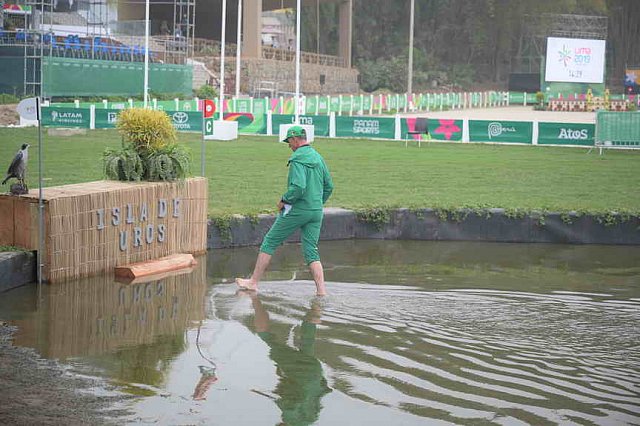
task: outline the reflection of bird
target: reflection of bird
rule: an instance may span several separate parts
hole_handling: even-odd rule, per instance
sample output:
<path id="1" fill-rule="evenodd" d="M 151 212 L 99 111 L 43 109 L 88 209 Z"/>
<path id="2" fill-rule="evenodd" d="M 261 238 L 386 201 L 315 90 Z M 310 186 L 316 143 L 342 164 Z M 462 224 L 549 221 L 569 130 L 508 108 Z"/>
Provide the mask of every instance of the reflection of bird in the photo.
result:
<path id="1" fill-rule="evenodd" d="M 2 186 L 12 177 L 16 178 L 22 185 L 26 191 L 27 187 L 24 181 L 25 177 L 26 170 L 28 157 L 28 152 L 29 144 L 24 143 L 18 152 L 11 163 L 7 171 L 7 174 L 5 178 L 2 182 Z"/>

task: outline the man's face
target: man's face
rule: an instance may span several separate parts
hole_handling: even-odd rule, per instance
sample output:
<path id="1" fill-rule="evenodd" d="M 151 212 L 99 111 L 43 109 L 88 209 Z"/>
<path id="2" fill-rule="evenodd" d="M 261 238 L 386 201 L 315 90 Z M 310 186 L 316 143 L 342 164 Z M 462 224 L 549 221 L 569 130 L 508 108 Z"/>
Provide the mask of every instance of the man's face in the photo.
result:
<path id="1" fill-rule="evenodd" d="M 294 151 L 296 150 L 298 146 L 297 137 L 291 137 L 287 139 L 287 140 L 289 147 L 292 151 Z"/>

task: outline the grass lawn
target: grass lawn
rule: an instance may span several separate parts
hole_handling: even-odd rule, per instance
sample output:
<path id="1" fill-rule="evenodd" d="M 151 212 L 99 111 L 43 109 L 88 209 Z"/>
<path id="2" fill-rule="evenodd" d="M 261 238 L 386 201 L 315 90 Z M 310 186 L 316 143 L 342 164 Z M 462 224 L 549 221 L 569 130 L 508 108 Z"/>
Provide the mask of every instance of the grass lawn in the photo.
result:
<path id="1" fill-rule="evenodd" d="M 403 141 L 319 139 L 313 145 L 326 159 L 334 179 L 335 192 L 327 205 L 349 208 L 384 207 L 427 207 L 447 209 L 466 207 L 476 208 L 499 207 L 510 209 L 564 211 L 576 210 L 597 213 L 624 211 L 636 215 L 640 213 L 640 152 L 610 150 L 600 157 L 595 151 L 588 156 L 585 149 L 546 147 L 481 145 L 477 144 L 423 144 L 421 149 L 414 145 L 405 149 Z M 276 137 L 244 136 L 233 142 L 206 141 L 206 174 L 209 180 L 209 210 L 211 217 L 236 213 L 245 214 L 274 211 L 276 202 L 284 191 L 287 172 L 286 163 L 290 153 L 287 145 L 275 143 Z M 96 130 L 84 135 L 61 137 L 43 135 L 45 163 L 45 187 L 103 179 L 101 155 L 105 147 L 119 147 L 121 137 L 114 130 Z M 37 129 L 1 128 L 0 133 L 0 171 L 3 175 L 13 156 L 23 142 L 31 143 L 28 180 L 30 188 L 37 188 Z M 200 174 L 200 135 L 181 133 L 179 139 L 191 148 L 194 160 L 192 173 Z M 9 191 L 7 184 L 1 191 Z"/>

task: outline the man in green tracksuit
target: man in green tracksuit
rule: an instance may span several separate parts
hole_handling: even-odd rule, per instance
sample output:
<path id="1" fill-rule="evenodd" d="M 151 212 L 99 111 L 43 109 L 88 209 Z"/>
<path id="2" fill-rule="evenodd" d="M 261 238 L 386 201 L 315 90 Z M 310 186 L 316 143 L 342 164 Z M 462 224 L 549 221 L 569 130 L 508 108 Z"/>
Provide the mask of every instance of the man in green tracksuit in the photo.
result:
<path id="1" fill-rule="evenodd" d="M 306 131 L 300 125 L 289 128 L 286 137 L 282 142 L 287 142 L 293 153 L 289 159 L 289 169 L 287 190 L 276 205 L 280 212 L 275 222 L 263 240 L 252 276 L 248 279 L 237 278 L 236 282 L 239 288 L 256 291 L 261 277 L 268 265 L 274 252 L 295 230 L 300 229 L 304 259 L 309 266 L 317 288 L 317 295 L 326 295 L 323 271 L 317 246 L 323 217 L 323 207 L 333 191 L 333 183 L 330 174 L 322 156 L 310 146 L 306 138 Z"/>

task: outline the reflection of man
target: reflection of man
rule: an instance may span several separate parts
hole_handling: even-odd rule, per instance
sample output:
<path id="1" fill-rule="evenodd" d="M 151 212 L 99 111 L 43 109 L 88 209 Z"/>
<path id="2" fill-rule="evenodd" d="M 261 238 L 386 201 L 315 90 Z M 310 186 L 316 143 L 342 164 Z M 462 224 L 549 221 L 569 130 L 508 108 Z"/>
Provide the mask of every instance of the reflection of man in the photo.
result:
<path id="1" fill-rule="evenodd" d="M 218 379 L 216 375 L 215 368 L 206 366 L 199 366 L 201 377 L 198 383 L 195 388 L 193 396 L 193 400 L 206 400 L 206 393 L 210 388 Z"/>
<path id="2" fill-rule="evenodd" d="M 317 326 L 321 321 L 321 308 L 319 299 L 314 300 L 300 328 L 300 339 L 299 350 L 286 344 L 288 335 L 277 336 L 269 331 L 269 315 L 255 292 L 240 291 L 238 295 L 246 295 L 250 297 L 255 311 L 254 325 L 256 333 L 266 342 L 270 349 L 270 358 L 274 361 L 279 381 L 274 392 L 279 398 L 275 401 L 282 413 L 282 422 L 287 425 L 308 425 L 316 422 L 321 408 L 321 398 L 332 390 L 327 385 L 320 362 L 315 357 L 315 342 Z"/>

